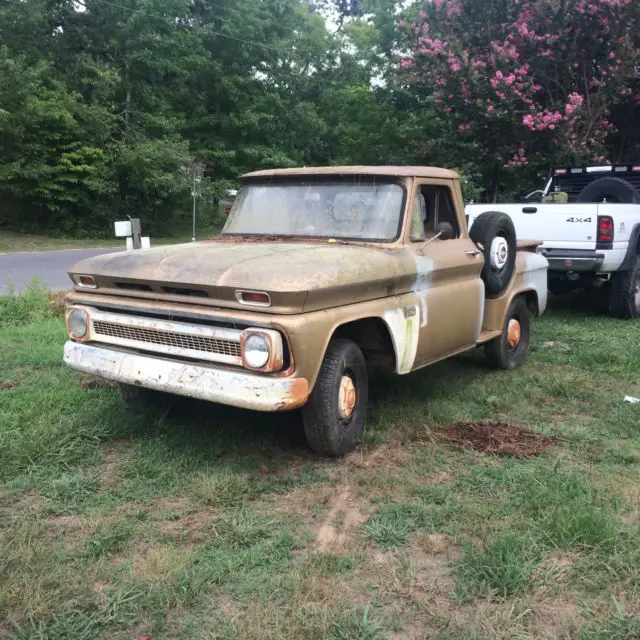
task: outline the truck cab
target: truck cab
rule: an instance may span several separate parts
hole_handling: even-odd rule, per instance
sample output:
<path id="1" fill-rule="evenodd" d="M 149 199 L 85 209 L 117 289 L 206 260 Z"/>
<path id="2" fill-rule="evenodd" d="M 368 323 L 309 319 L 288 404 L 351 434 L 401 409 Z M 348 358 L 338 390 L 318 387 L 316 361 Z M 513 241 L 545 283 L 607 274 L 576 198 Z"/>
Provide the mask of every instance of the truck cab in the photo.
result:
<path id="1" fill-rule="evenodd" d="M 66 300 L 69 340 L 65 346 L 65 362 L 75 369 L 120 382 L 124 398 L 132 405 L 157 400 L 157 393 L 182 395 L 260 411 L 300 410 L 308 443 L 327 455 L 343 455 L 355 447 L 366 424 L 369 368 L 381 365 L 403 375 L 482 344 L 491 363 L 508 370 L 521 364 L 529 347 L 530 317 L 545 310 L 547 260 L 537 252 L 537 242 L 517 243 L 512 221 L 502 214 L 486 214 L 471 233 L 467 230 L 458 174 L 433 167 L 327 167 L 261 171 L 245 175 L 222 233 L 212 240 L 101 256 L 80 262 L 69 272 L 75 287 Z"/>

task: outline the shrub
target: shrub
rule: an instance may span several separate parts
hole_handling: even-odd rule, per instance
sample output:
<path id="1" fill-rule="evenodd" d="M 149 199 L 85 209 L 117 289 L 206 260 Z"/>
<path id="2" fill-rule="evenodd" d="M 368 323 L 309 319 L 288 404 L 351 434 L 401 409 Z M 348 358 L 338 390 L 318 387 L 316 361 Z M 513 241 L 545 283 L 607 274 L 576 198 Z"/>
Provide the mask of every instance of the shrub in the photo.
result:
<path id="1" fill-rule="evenodd" d="M 0 328 L 6 327 L 17 326 L 39 322 L 52 318 L 57 313 L 61 312 L 60 305 L 56 302 L 57 298 L 49 297 L 47 289 L 41 284 L 38 278 L 34 278 L 21 293 L 16 293 L 15 288 L 10 286 L 8 295 L 0 296 Z"/>

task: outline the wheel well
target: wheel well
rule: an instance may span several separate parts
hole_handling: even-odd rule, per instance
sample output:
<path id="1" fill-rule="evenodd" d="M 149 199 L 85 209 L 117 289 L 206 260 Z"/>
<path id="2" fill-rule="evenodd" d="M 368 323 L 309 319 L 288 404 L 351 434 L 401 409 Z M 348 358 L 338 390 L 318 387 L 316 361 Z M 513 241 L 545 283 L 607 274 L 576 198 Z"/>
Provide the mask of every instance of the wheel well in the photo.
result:
<path id="1" fill-rule="evenodd" d="M 539 303 L 537 293 L 533 290 L 523 292 L 522 296 L 524 297 L 527 307 L 533 316 L 539 316 Z"/>
<path id="2" fill-rule="evenodd" d="M 381 318 L 375 317 L 369 317 L 346 323 L 338 327 L 333 333 L 332 338 L 345 338 L 354 341 L 361 349 L 368 364 L 381 365 L 395 370 L 396 362 L 395 353 L 391 337 L 388 328 Z"/>

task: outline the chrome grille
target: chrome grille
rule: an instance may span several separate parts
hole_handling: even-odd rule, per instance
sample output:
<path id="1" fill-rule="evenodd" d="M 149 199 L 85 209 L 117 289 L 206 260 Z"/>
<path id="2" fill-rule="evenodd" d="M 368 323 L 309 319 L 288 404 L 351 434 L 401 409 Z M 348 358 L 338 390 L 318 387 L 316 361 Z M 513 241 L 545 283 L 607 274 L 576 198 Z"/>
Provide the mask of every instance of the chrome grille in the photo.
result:
<path id="1" fill-rule="evenodd" d="M 96 336 L 105 336 L 155 345 L 159 345 L 228 356 L 236 358 L 241 358 L 240 342 L 197 335 L 164 331 L 136 326 L 132 326 L 99 320 L 93 320 L 93 330 Z"/>

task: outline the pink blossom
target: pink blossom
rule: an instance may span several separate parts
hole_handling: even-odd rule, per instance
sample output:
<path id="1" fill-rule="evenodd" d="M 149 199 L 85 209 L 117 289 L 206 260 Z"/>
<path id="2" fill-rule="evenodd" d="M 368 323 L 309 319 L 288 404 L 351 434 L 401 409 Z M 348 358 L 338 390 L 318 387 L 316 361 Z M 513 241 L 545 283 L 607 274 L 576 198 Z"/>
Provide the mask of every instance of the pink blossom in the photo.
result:
<path id="1" fill-rule="evenodd" d="M 584 100 L 583 96 L 575 92 L 574 92 L 568 95 L 569 104 L 573 105 L 575 107 L 579 107 L 583 104 Z"/>

